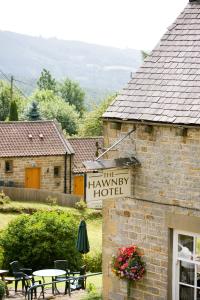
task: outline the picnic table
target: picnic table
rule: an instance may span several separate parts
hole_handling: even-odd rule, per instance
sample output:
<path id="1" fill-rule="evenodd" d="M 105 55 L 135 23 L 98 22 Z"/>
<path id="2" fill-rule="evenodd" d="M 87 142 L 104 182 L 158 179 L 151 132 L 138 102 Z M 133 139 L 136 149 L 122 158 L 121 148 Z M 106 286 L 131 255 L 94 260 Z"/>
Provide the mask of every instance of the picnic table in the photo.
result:
<path id="1" fill-rule="evenodd" d="M 33 272 L 34 277 L 35 276 L 38 276 L 43 278 L 43 282 L 45 282 L 45 277 L 52 277 L 52 281 L 54 281 L 57 276 L 59 276 L 66 275 L 66 271 L 59 269 L 45 269 L 41 270 L 38 270 Z M 52 285 L 52 294 L 56 294 L 55 293 L 56 290 L 58 293 L 58 291 L 55 284 L 53 282 Z"/>

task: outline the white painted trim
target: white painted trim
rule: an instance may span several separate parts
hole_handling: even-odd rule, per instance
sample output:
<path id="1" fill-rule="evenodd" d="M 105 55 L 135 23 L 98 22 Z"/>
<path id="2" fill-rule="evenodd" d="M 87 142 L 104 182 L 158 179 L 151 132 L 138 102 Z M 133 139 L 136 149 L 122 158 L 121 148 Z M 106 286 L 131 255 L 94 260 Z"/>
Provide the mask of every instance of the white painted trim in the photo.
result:
<path id="1" fill-rule="evenodd" d="M 200 262 L 194 260 L 193 256 L 193 260 L 183 259 L 185 258 L 182 259 L 178 257 L 178 236 L 179 234 L 183 235 L 187 235 L 193 237 L 193 254 L 195 254 L 196 248 L 196 242 L 195 238 L 199 237 L 200 239 L 200 235 L 198 234 L 193 233 L 179 230 L 173 230 L 173 253 L 172 264 L 173 262 L 172 269 L 172 300 L 178 300 L 179 298 L 179 287 L 180 285 L 190 287 L 194 289 L 194 300 L 196 300 L 196 296 L 197 288 L 199 291 L 200 287 L 197 287 L 197 266 L 200 266 Z M 195 269 L 194 278 L 194 284 L 193 286 L 189 284 L 179 282 L 180 264 L 181 261 L 184 261 L 188 263 L 194 264 Z"/>

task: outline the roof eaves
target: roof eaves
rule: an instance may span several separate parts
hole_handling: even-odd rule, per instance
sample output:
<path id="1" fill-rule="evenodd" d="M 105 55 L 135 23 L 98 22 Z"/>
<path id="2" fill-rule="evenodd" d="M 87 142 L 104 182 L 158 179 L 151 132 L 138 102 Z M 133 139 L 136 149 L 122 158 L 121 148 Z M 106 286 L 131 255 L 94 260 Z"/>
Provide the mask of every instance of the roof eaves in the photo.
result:
<path id="1" fill-rule="evenodd" d="M 103 117 L 103 120 L 108 121 L 115 121 L 120 122 L 135 123 L 144 124 L 161 125 L 170 125 L 174 127 L 177 126 L 186 126 L 191 128 L 192 127 L 199 128 L 200 126 L 200 124 L 195 123 L 179 122 L 178 123 L 172 122 L 156 121 L 141 119 L 122 119 L 111 117 Z"/>
<path id="2" fill-rule="evenodd" d="M 85 136 L 83 137 L 70 137 L 68 138 L 69 142 L 71 140 L 84 140 L 93 139 L 91 140 L 98 139 L 103 139 L 103 136 Z"/>
<path id="3" fill-rule="evenodd" d="M 63 153 L 49 154 L 50 153 L 46 154 L 42 153 L 38 154 L 32 154 L 34 153 L 28 154 L 24 154 L 22 155 L 23 154 L 12 155 L 14 154 L 10 155 L 1 155 L 0 158 L 14 158 L 29 157 L 39 157 L 54 156 L 61 156 L 65 155 L 64 151 Z"/>

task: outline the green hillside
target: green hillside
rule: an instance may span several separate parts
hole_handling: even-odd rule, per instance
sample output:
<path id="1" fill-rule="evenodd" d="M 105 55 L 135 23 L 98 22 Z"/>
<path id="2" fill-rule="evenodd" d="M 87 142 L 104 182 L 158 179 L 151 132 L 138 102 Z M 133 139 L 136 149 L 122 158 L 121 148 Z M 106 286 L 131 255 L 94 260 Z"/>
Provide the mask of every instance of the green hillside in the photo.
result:
<path id="1" fill-rule="evenodd" d="M 40 37 L 33 37 L 5 31 L 0 31 L 0 69 L 7 74 L 13 75 L 19 79 L 28 81 L 33 85 L 43 68 L 48 69 L 56 79 L 60 79 L 68 77 L 79 82 L 82 87 L 85 88 L 89 96 L 96 99 L 113 91 L 117 91 L 121 89 L 125 83 L 129 80 L 131 72 L 135 72 L 141 63 L 141 55 L 140 51 L 132 49 L 121 49 L 90 44 L 76 41 L 66 41 L 53 38 L 47 39 Z M 27 92 L 31 92 L 31 87 L 24 87 Z"/>

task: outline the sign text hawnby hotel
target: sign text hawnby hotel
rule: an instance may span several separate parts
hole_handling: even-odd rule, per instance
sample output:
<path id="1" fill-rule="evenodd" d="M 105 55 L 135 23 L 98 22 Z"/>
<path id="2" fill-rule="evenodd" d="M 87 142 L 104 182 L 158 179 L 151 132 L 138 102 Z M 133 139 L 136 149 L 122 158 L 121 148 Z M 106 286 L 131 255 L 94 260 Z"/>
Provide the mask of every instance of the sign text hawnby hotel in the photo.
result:
<path id="1" fill-rule="evenodd" d="M 131 188 L 130 179 L 130 170 L 128 169 L 118 169 L 116 170 L 104 170 L 100 173 L 88 173 L 87 176 L 87 183 L 86 194 L 87 202 L 94 202 L 108 198 L 116 198 L 130 196 L 130 186 Z"/>

